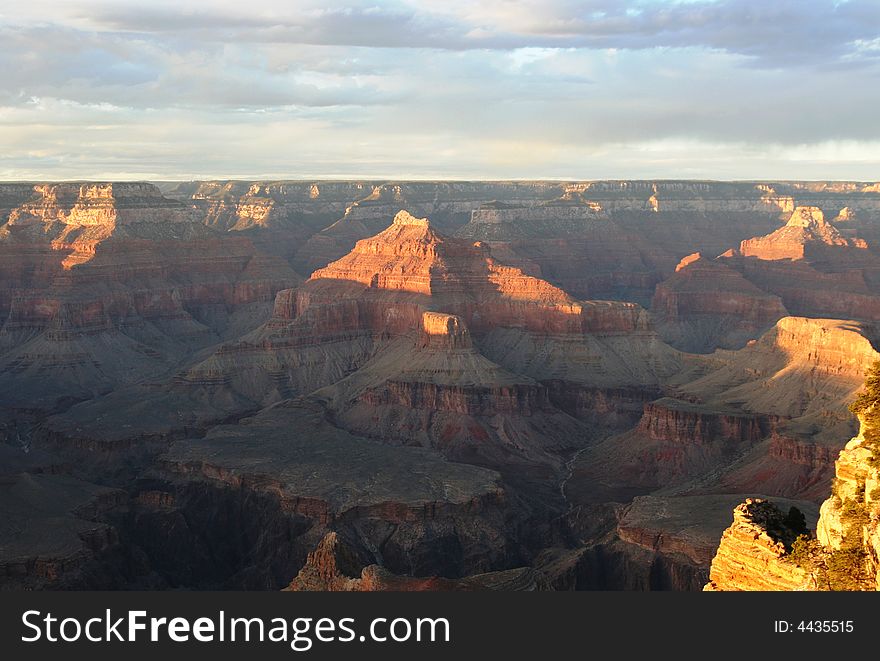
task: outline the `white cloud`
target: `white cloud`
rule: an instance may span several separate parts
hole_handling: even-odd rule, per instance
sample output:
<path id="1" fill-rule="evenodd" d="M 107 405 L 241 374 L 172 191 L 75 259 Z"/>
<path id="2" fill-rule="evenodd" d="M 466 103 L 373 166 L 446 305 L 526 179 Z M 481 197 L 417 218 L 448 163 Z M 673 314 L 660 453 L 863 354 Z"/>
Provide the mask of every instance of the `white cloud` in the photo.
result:
<path id="1" fill-rule="evenodd" d="M 674 176 L 758 177 L 766 169 L 786 177 L 874 178 L 880 164 L 878 106 L 880 4 L 866 0 L 665 2 L 654 0 L 405 0 L 344 3 L 262 1 L 257 7 L 230 0 L 159 0 L 140 7 L 120 0 L 32 0 L 0 19 L 0 176 L 34 178 L 119 176 L 310 175 L 497 177 Z"/>

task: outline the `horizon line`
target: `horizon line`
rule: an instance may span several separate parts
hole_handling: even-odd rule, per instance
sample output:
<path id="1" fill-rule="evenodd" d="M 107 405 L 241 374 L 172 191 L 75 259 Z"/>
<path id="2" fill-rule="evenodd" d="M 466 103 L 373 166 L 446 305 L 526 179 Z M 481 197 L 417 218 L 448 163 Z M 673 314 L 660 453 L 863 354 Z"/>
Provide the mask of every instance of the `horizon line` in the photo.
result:
<path id="1" fill-rule="evenodd" d="M 728 178 L 652 177 L 602 177 L 576 178 L 554 177 L 492 178 L 459 178 L 395 176 L 353 176 L 337 175 L 303 176 L 253 175 L 255 176 L 158 178 L 154 177 L 131 177 L 65 178 L 28 178 L 14 179 L 0 178 L 0 184 L 79 183 L 187 183 L 220 181 L 227 182 L 336 182 L 353 181 L 375 183 L 400 182 L 439 183 L 587 183 L 610 182 L 679 182 L 748 184 L 753 183 L 832 183 L 873 184 L 880 183 L 880 179 L 788 178 L 765 177 L 761 178 Z"/>

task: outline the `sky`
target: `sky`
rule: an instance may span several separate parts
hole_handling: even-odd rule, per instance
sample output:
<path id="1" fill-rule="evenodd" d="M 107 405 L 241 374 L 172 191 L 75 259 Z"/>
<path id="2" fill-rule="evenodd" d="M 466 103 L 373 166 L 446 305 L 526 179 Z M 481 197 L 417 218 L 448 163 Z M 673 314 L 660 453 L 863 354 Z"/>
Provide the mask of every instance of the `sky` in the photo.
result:
<path id="1" fill-rule="evenodd" d="M 404 178 L 409 179 L 572 179 L 639 178 L 880 180 L 880 2 L 873 0 L 376 0 L 335 2 L 304 0 L 0 0 L 0 179 Z"/>

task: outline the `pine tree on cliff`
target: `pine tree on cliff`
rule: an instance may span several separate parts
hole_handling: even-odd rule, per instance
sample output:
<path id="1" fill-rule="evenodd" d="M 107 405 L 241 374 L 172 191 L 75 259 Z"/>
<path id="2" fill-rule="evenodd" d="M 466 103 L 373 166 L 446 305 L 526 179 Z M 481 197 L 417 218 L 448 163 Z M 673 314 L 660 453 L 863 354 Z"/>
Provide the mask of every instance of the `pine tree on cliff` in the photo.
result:
<path id="1" fill-rule="evenodd" d="M 854 413 L 861 414 L 874 407 L 880 402 L 880 360 L 878 360 L 867 370 L 864 391 L 860 393 L 849 409 Z"/>
<path id="2" fill-rule="evenodd" d="M 864 431 L 865 445 L 873 452 L 875 461 L 880 457 L 880 405 L 880 359 L 867 370 L 864 391 L 860 393 L 850 407 L 851 411 L 865 420 L 865 427 Z"/>
<path id="3" fill-rule="evenodd" d="M 809 533 L 809 530 L 806 523 L 806 518 L 803 512 L 796 507 L 792 506 L 784 520 L 785 526 L 790 530 L 792 535 L 796 538 Z"/>

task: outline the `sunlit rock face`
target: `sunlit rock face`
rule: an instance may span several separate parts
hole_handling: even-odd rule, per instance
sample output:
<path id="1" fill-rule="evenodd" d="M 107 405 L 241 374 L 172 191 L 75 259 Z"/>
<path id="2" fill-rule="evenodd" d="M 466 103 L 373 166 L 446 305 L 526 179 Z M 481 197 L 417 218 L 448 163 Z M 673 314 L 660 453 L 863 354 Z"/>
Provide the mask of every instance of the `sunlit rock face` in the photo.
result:
<path id="1" fill-rule="evenodd" d="M 25 587 L 94 587 L 383 590 L 390 589 L 702 589 L 732 511 L 748 497 L 799 508 L 813 527 L 816 505 L 827 499 L 837 460 L 841 494 L 859 493 L 872 479 L 854 445 L 837 458 L 855 423 L 847 408 L 876 358 L 880 189 L 866 184 L 737 183 L 653 181 L 535 182 L 246 182 L 1 184 L 0 189 L 0 432 L 9 516 L 15 526 L 39 506 L 64 529 L 37 526 L 34 539 L 3 558 L 7 580 Z M 717 585 L 744 575 L 741 590 L 769 576 L 796 583 L 763 516 L 744 512 L 718 561 Z M 845 509 L 827 505 L 820 534 L 830 547 L 844 536 Z M 748 534 L 767 543 L 749 556 Z M 733 579 L 739 553 L 750 559 Z"/>
<path id="2" fill-rule="evenodd" d="M 857 235 L 868 228 L 853 229 L 850 225 L 855 214 L 846 206 L 837 217 L 844 218 L 844 231 L 839 229 L 819 206 L 797 206 L 786 218 L 786 224 L 773 232 L 742 241 L 738 247 L 727 250 L 715 258 L 689 256 L 680 262 L 674 274 L 657 286 L 652 303 L 660 333 L 676 347 L 706 353 L 715 348 L 737 348 L 756 338 L 776 320 L 788 313 L 796 316 L 853 319 L 875 322 L 880 319 L 880 259 L 869 247 L 869 242 Z"/>
<path id="3" fill-rule="evenodd" d="M 222 234 L 207 227 L 186 205 L 163 196 L 155 185 L 145 183 L 108 183 L 100 184 L 34 184 L 27 198 L 13 208 L 0 229 L 1 270 L 7 287 L 0 289 L 0 388 L 11 406 L 52 410 L 61 401 L 83 399 L 164 372 L 189 352 L 215 343 L 222 337 L 237 333 L 266 316 L 276 292 L 300 280 L 280 259 L 260 253 L 245 237 Z"/>
<path id="4" fill-rule="evenodd" d="M 788 545 L 789 549 L 796 536 L 796 532 L 788 527 L 783 514 L 775 505 L 763 499 L 748 499 L 734 509 L 733 523 L 724 531 L 719 548 L 712 562 L 710 581 L 704 589 L 708 591 L 792 591 L 809 589 L 810 576 L 805 570 L 785 560 Z"/>
<path id="5" fill-rule="evenodd" d="M 792 213 L 786 225 L 768 236 L 755 238 L 742 242 L 739 250 L 745 257 L 755 257 L 765 260 L 773 260 L 788 259 L 793 260 L 804 259 L 812 249 L 814 251 L 825 246 L 866 249 L 868 244 L 862 239 L 846 239 L 831 222 L 826 222 L 823 211 L 817 207 L 797 207 Z"/>
<path id="6" fill-rule="evenodd" d="M 799 590 L 880 590 L 878 530 L 880 519 L 880 475 L 873 447 L 866 439 L 866 418 L 860 415 L 860 431 L 840 452 L 834 466 L 835 478 L 831 487 L 831 495 L 822 503 L 815 529 L 815 545 L 806 559 L 793 550 L 794 539 L 806 531 L 792 530 L 790 518 L 786 518 L 777 503 L 748 499 L 734 510 L 734 522 L 724 533 L 712 563 L 712 569 L 706 590 L 784 591 Z M 843 576 L 834 574 L 841 571 L 841 557 L 854 558 L 842 567 Z"/>

